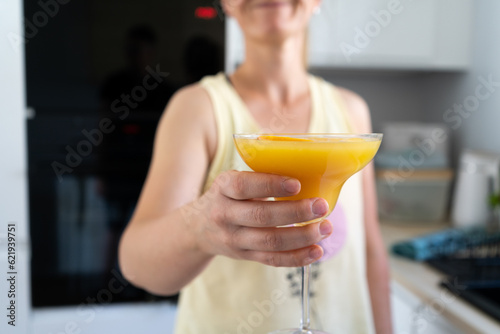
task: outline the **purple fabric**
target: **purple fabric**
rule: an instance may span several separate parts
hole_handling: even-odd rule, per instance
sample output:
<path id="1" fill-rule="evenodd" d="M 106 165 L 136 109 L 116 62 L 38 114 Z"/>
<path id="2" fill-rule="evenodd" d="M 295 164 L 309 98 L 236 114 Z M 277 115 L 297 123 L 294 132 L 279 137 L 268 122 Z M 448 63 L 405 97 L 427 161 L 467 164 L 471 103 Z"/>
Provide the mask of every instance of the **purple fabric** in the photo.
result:
<path id="1" fill-rule="evenodd" d="M 319 244 L 324 250 L 324 254 L 320 261 L 325 261 L 329 259 L 340 251 L 345 243 L 346 238 L 347 234 L 347 221 L 344 212 L 340 203 L 337 204 L 331 214 L 326 218 L 331 222 L 333 226 L 333 231 L 331 235 L 327 238 L 322 240 Z"/>

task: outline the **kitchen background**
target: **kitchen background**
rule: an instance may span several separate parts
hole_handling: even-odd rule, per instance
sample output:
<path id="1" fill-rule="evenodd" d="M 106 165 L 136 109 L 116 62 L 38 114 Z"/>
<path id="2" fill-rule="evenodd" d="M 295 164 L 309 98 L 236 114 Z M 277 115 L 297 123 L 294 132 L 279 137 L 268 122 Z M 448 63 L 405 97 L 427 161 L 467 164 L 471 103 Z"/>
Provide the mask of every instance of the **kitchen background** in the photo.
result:
<path id="1" fill-rule="evenodd" d="M 234 68 L 242 59 L 241 37 L 234 22 L 223 17 L 215 1 L 174 2 L 158 1 L 61 1 L 4 0 L 0 5 L 1 67 L 0 98 L 4 103 L 0 125 L 2 161 L 0 165 L 0 217 L 2 226 L 16 222 L 18 267 L 17 325 L 15 329 L 0 322 L 1 333 L 70 333 L 80 329 L 82 333 L 106 333 L 169 332 L 175 317 L 175 298 L 162 299 L 133 288 L 121 279 L 116 263 L 116 241 L 131 211 L 144 174 L 155 124 L 166 98 L 179 87 L 197 80 L 200 75 Z M 457 171 L 461 154 L 466 148 L 500 154 L 500 111 L 500 47 L 499 2 L 494 0 L 355 0 L 323 0 L 320 13 L 314 16 L 309 32 L 309 63 L 311 71 L 338 85 L 352 89 L 365 98 L 371 109 L 375 131 L 384 131 L 391 122 L 443 124 L 450 134 L 449 166 Z M 62 183 L 54 172 L 54 161 L 65 163 L 68 145 L 76 149 L 80 140 L 85 139 L 82 130 L 96 128 L 103 117 L 109 116 L 109 107 L 115 96 L 131 91 L 137 83 L 133 63 L 170 73 L 161 82 L 162 98 L 152 95 L 122 122 L 116 119 L 119 129 L 106 138 L 111 144 L 99 145 L 69 173 L 61 174 Z M 497 321 L 472 308 L 461 309 L 461 302 L 456 300 L 436 315 L 424 330 L 414 327 L 415 303 L 419 309 L 428 301 L 395 276 L 393 298 L 396 333 L 471 332 L 494 327 Z M 6 269 L 6 233 L 0 230 L 0 265 Z M 463 323 L 454 318 L 454 307 L 467 313 L 476 323 Z M 109 282 L 120 282 L 124 287 L 119 293 L 110 293 Z M 441 222 L 426 222 L 421 225 L 442 227 Z M 490 93 L 484 98 L 475 98 L 481 85 L 480 93 Z M 0 284 L 1 291 L 9 290 L 5 281 Z M 24 34 L 21 29 L 23 16 L 27 26 Z M 111 88 L 119 82 L 124 85 L 117 91 Z M 416 224 L 402 223 L 410 231 Z M 120 190 L 115 194 L 106 191 L 111 188 Z M 127 142 L 126 150 L 117 144 Z M 407 265 L 392 261 L 393 266 Z M 460 104 L 468 108 L 457 111 Z"/>

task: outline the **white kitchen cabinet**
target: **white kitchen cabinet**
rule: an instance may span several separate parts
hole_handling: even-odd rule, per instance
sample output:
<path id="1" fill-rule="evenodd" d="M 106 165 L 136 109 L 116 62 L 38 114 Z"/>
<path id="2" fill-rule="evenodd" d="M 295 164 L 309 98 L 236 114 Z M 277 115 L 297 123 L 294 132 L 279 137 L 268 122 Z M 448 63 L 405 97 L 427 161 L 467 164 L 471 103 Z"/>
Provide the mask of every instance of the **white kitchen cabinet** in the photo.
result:
<path id="1" fill-rule="evenodd" d="M 391 285 L 391 300 L 393 327 L 394 334 L 464 334 L 466 333 L 457 328 L 443 316 L 440 308 L 430 303 L 426 303 L 396 282 L 392 280 Z"/>
<path id="2" fill-rule="evenodd" d="M 470 40 L 473 4 L 469 0 L 325 0 L 321 3 L 321 12 L 312 18 L 309 31 L 309 63 L 311 67 L 346 69 L 396 69 L 419 70 L 462 70 L 467 68 L 469 61 Z"/>
<path id="3" fill-rule="evenodd" d="M 474 6 L 471 0 L 322 0 L 321 11 L 311 19 L 308 36 L 308 64 L 313 68 L 348 69 L 417 70 L 466 70 L 469 64 L 470 50 L 470 39 Z M 243 37 L 240 29 L 234 19 L 227 19 L 226 24 L 226 70 L 230 72 L 244 59 Z"/>

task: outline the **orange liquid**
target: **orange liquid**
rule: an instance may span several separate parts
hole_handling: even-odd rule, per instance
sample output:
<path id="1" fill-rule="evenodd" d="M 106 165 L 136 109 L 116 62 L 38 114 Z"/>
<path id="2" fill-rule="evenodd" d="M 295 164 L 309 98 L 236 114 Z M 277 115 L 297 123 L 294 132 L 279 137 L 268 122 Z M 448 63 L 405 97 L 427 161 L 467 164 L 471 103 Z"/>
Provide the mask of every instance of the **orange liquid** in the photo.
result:
<path id="1" fill-rule="evenodd" d="M 374 157 L 381 143 L 380 139 L 350 137 L 344 138 L 306 138 L 297 138 L 267 135 L 253 138 L 235 138 L 236 147 L 241 157 L 250 168 L 256 172 L 276 174 L 296 178 L 301 182 L 301 189 L 298 195 L 284 198 L 276 198 L 276 200 L 296 200 L 317 197 L 327 200 L 331 212 L 335 206 L 342 187 L 347 179 L 367 165 Z"/>

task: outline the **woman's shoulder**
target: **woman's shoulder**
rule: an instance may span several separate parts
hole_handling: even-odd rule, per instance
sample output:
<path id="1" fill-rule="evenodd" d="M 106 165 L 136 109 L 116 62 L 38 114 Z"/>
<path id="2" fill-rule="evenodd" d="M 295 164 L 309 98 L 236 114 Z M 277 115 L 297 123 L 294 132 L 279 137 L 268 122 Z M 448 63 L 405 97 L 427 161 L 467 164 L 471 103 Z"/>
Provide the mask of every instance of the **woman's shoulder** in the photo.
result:
<path id="1" fill-rule="evenodd" d="M 173 127 L 182 132 L 192 134 L 196 133 L 204 138 L 209 149 L 209 154 L 212 154 L 214 143 L 216 136 L 216 126 L 214 120 L 212 103 L 208 93 L 201 83 L 201 81 L 184 87 L 180 89 L 173 95 L 168 104 L 160 122 L 158 131 L 163 132 Z"/>
<path id="2" fill-rule="evenodd" d="M 336 89 L 346 108 L 347 112 L 355 130 L 360 132 L 367 133 L 372 131 L 370 111 L 368 105 L 364 99 L 358 94 L 351 90 L 341 87 L 335 86 L 335 90 Z"/>
<path id="3" fill-rule="evenodd" d="M 200 116 L 210 114 L 212 107 L 209 95 L 200 81 L 196 83 L 185 86 L 177 91 L 172 97 L 167 106 L 166 113 L 181 113 L 186 117 Z"/>

